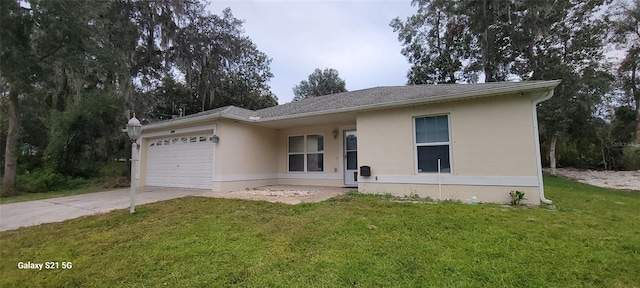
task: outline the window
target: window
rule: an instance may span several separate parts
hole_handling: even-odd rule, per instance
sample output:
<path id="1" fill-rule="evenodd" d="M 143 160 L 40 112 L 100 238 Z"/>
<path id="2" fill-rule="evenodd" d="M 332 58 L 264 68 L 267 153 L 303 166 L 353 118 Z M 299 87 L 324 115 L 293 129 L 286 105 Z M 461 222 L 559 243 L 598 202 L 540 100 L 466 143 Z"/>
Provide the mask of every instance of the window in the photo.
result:
<path id="1" fill-rule="evenodd" d="M 448 115 L 415 118 L 415 139 L 418 173 L 438 173 L 438 159 L 440 159 L 440 171 L 444 173 L 451 173 L 450 160 L 450 139 Z"/>
<path id="2" fill-rule="evenodd" d="M 289 172 L 324 172 L 324 167 L 323 159 L 324 153 L 324 143 L 322 135 L 306 135 L 304 136 L 290 136 L 288 140 L 288 162 Z"/>

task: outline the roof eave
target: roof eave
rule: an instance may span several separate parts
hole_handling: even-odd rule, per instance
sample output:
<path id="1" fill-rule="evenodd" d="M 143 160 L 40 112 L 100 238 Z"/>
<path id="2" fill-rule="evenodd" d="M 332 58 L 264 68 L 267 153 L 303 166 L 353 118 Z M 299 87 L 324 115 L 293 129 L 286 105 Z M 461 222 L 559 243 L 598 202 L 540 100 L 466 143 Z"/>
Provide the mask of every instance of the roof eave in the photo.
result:
<path id="1" fill-rule="evenodd" d="M 265 122 L 282 120 L 331 114 L 353 112 L 375 110 L 390 108 L 394 108 L 439 102 L 451 101 L 467 99 L 487 97 L 522 92 L 529 92 L 539 90 L 554 89 L 562 80 L 549 80 L 551 81 L 525 83 L 527 84 L 517 87 L 502 87 L 485 90 L 479 93 L 474 91 L 470 92 L 446 94 L 426 99 L 414 99 L 405 101 L 391 102 L 342 108 L 329 110 L 319 111 L 273 117 L 250 121 L 242 120 L 249 122 Z"/>
<path id="2" fill-rule="evenodd" d="M 439 102 L 478 98 L 522 92 L 528 92 L 538 90 L 553 90 L 562 80 L 549 80 L 551 81 L 531 82 L 522 82 L 518 87 L 499 87 L 478 92 L 474 91 L 468 91 L 461 93 L 455 93 L 445 94 L 427 99 L 414 99 L 410 100 L 357 106 L 295 114 L 256 119 L 252 119 L 241 117 L 227 113 L 231 109 L 230 107 L 219 112 L 208 115 L 184 119 L 180 119 L 143 126 L 143 130 L 155 129 L 159 129 L 225 118 L 250 123 L 259 123 L 290 119 L 331 114 L 363 111 L 410 106 L 418 104 L 425 104 Z"/>
<path id="3" fill-rule="evenodd" d="M 183 119 L 178 118 L 171 121 L 164 122 L 147 125 L 142 125 L 142 131 L 144 132 L 150 130 L 166 128 L 182 125 L 193 124 L 193 123 L 202 122 L 224 118 L 222 112 L 219 112 L 211 114 L 202 116 Z"/>

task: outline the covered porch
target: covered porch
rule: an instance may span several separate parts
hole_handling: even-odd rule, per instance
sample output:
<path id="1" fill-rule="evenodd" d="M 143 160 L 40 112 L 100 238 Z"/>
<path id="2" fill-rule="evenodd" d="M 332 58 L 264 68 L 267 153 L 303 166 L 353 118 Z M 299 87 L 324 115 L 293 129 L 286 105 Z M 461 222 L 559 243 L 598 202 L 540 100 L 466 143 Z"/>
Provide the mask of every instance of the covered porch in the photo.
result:
<path id="1" fill-rule="evenodd" d="M 346 112 L 327 115 L 299 115 L 294 118 L 287 116 L 256 122 L 249 122 L 226 119 L 216 120 L 217 134 L 220 138 L 220 143 L 216 144 L 215 169 L 212 192 L 231 192 L 272 185 L 324 186 L 357 188 L 357 178 L 358 180 L 356 114 L 352 112 Z"/>

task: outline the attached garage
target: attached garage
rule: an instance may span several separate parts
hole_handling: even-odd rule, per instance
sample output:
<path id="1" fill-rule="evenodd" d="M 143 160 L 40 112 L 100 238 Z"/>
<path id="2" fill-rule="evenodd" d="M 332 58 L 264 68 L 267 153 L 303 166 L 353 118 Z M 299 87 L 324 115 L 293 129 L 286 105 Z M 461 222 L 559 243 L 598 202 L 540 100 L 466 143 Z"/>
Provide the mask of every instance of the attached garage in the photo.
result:
<path id="1" fill-rule="evenodd" d="M 209 189 L 212 187 L 214 155 L 214 145 L 211 138 L 213 135 L 200 133 L 187 135 L 168 137 L 161 137 L 149 139 L 148 143 L 146 159 L 148 159 L 146 173 L 146 185 L 151 186 L 186 188 Z"/>

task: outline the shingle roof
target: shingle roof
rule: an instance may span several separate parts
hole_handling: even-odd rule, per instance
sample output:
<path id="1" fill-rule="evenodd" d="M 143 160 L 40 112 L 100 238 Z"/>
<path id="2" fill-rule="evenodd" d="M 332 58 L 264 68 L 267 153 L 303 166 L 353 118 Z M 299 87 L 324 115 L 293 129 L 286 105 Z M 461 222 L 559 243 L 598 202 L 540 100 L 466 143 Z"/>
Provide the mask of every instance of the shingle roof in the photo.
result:
<path id="1" fill-rule="evenodd" d="M 248 121 L 264 121 L 286 117 L 287 118 L 313 114 L 327 114 L 348 111 L 355 111 L 371 109 L 379 109 L 397 106 L 480 97 L 537 90 L 551 90 L 560 83 L 559 79 L 551 81 L 498 82 L 474 84 L 455 84 L 417 85 L 382 87 L 378 87 L 309 98 L 285 104 L 262 109 L 255 111 L 233 106 L 224 107 L 161 122 L 155 123 L 151 125 L 188 122 L 220 117 Z"/>
<path id="2" fill-rule="evenodd" d="M 454 98 L 458 95 L 476 94 L 478 96 L 489 94 L 497 90 L 509 90 L 506 92 L 513 92 L 534 84 L 541 84 L 555 81 L 528 81 L 526 82 L 497 82 L 474 84 L 452 84 L 422 85 L 379 87 L 340 93 L 317 97 L 313 97 L 285 104 L 262 109 L 257 111 L 258 116 L 265 118 L 324 111 L 329 111 L 344 108 L 353 108 L 407 102 L 414 100 L 424 100 L 426 103 L 435 98 Z"/>
<path id="3" fill-rule="evenodd" d="M 196 121 L 200 119 L 217 118 L 227 116 L 234 118 L 248 119 L 256 114 L 256 111 L 234 106 L 225 106 L 205 111 L 176 118 L 164 120 L 152 123 L 148 125 L 142 126 L 148 128 L 162 125 L 171 124 L 179 124 L 187 122 Z"/>

